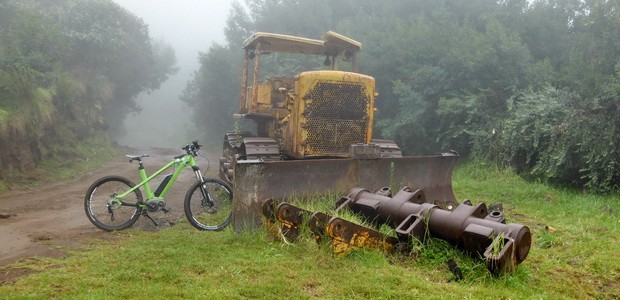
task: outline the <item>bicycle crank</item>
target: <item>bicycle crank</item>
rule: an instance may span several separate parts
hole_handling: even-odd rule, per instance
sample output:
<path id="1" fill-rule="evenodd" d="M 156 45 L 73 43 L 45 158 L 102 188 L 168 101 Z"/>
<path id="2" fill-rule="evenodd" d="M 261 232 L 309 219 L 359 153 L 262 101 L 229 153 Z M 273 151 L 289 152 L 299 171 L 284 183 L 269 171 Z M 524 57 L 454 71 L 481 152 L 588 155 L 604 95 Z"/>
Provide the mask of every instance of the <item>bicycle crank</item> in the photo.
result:
<path id="1" fill-rule="evenodd" d="M 165 201 L 161 199 L 148 199 L 145 204 L 148 211 L 149 212 L 156 212 L 160 210 L 164 210 L 165 205 Z"/>

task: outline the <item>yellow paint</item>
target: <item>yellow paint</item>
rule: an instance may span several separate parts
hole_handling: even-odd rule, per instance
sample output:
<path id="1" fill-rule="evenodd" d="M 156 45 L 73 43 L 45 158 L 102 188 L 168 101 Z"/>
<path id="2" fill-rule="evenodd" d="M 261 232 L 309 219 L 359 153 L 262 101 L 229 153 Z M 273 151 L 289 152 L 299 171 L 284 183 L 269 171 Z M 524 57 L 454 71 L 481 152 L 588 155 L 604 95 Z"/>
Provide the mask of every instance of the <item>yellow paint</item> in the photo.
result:
<path id="1" fill-rule="evenodd" d="M 361 74 L 341 71 L 313 71 L 301 73 L 296 79 L 295 97 L 292 112 L 297 118 L 296 122 L 291 122 L 291 125 L 296 127 L 291 130 L 298 134 L 292 137 L 292 145 L 293 149 L 288 149 L 294 157 L 299 158 L 318 156 L 326 156 L 322 153 L 313 152 L 307 146 L 305 142 L 309 139 L 308 132 L 304 127 L 308 122 L 308 119 L 304 115 L 304 108 L 313 101 L 302 98 L 313 90 L 317 84 L 322 83 L 347 84 L 359 84 L 365 87 L 365 95 L 369 100 L 366 104 L 366 115 L 368 119 L 365 140 L 358 142 L 369 143 L 372 138 L 372 132 L 374 117 L 375 81 L 373 77 Z M 341 99 L 333 98 L 334 103 Z"/>
<path id="2" fill-rule="evenodd" d="M 327 234 L 332 240 L 332 251 L 340 256 L 344 256 L 356 249 L 365 249 L 391 252 L 393 249 L 393 245 L 387 241 L 383 238 L 372 237 L 371 231 L 375 232 L 374 230 L 363 227 L 357 227 L 360 228 L 364 228 L 353 233 L 350 239 L 348 240 L 343 236 L 343 232 L 339 232 L 334 228 L 333 224 L 327 226 Z M 380 236 L 384 236 L 381 233 Z"/>

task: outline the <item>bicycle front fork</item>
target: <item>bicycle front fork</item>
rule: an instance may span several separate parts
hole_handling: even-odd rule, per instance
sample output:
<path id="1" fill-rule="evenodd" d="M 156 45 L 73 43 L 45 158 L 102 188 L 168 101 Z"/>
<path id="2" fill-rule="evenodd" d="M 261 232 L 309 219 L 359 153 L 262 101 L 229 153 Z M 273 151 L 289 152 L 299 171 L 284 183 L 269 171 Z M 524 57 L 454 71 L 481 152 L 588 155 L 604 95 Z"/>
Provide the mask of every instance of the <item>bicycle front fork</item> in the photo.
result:
<path id="1" fill-rule="evenodd" d="M 192 167 L 199 182 L 201 182 L 201 186 L 200 190 L 202 194 L 203 200 L 203 205 L 205 206 L 212 207 L 214 204 L 207 190 L 206 182 L 200 171 L 198 167 L 196 166 L 197 167 Z"/>
<path id="2" fill-rule="evenodd" d="M 202 183 L 206 182 L 204 181 L 204 177 L 202 175 L 198 166 L 195 166 L 191 168 L 193 169 L 193 170 L 197 179 Z"/>

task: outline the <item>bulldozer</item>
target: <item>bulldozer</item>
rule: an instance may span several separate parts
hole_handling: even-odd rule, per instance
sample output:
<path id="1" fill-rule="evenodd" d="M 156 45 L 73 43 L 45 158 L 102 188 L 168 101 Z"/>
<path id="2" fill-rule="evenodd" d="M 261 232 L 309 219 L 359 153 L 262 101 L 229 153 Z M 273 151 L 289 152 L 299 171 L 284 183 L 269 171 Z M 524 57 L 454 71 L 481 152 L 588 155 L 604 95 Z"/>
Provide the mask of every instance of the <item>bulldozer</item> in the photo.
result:
<path id="1" fill-rule="evenodd" d="M 294 242 L 301 226 L 309 226 L 317 241 L 330 237 L 334 253 L 345 253 L 359 247 L 388 251 L 408 251 L 411 240 L 425 240 L 428 234 L 447 240 L 477 257 L 484 256 L 489 270 L 495 274 L 513 270 L 527 257 L 531 243 L 529 227 L 518 224 L 506 224 L 501 211 L 488 211 L 484 203 L 473 206 L 469 201 L 457 202 L 452 191 L 452 172 L 459 155 L 454 151 L 428 156 L 404 157 L 400 148 L 393 141 L 374 138 L 373 131 L 377 94 L 373 77 L 359 73 L 358 56 L 362 48 L 359 42 L 329 30 L 320 40 L 270 33 L 256 33 L 244 41 L 244 55 L 238 118 L 250 119 L 255 126 L 253 132 L 236 130 L 225 134 L 219 172 L 221 179 L 233 185 L 233 226 L 237 232 L 264 225 L 284 238 Z M 368 219 L 374 225 L 388 224 L 394 228 L 398 236 L 388 236 L 374 229 L 319 212 L 312 212 L 286 202 L 292 200 L 298 203 L 311 198 L 344 195 L 337 202 L 337 211 L 345 208 Z M 261 77 L 261 62 L 274 61 L 262 57 L 281 53 L 302 55 L 307 58 L 293 61 L 313 67 L 289 77 L 280 75 Z M 321 69 L 317 62 L 311 63 L 317 57 L 324 60 Z M 392 197 L 390 190 L 404 186 Z M 267 68 L 269 75 L 275 70 Z"/>
<path id="2" fill-rule="evenodd" d="M 428 201 L 449 209 L 458 205 L 452 192 L 450 175 L 459 155 L 453 152 L 429 156 L 403 157 L 401 150 L 393 141 L 374 138 L 373 131 L 377 94 L 374 77 L 359 73 L 359 55 L 363 45 L 359 42 L 329 30 L 320 40 L 280 34 L 258 32 L 245 40 L 239 104 L 239 110 L 235 117 L 250 120 L 256 127 L 251 131 L 236 130 L 225 134 L 219 172 L 220 178 L 234 186 L 233 205 L 233 225 L 237 231 L 260 226 L 260 208 L 266 199 L 300 198 L 331 194 L 341 194 L 356 186 L 364 186 L 373 189 L 388 185 L 408 185 L 425 190 Z M 287 55 L 302 55 L 304 64 L 312 66 L 308 70 L 289 76 L 261 76 L 264 62 L 270 62 L 268 55 L 283 57 Z M 271 75 L 275 68 L 267 69 Z"/>

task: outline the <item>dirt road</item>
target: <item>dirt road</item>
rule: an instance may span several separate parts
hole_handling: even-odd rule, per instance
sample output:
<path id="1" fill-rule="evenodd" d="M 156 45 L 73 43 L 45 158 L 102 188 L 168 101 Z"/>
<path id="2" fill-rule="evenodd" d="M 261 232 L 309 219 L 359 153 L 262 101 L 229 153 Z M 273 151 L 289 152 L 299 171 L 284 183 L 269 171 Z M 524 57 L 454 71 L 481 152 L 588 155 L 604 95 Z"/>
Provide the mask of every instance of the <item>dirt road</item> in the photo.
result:
<path id="1" fill-rule="evenodd" d="M 0 194 L 0 266 L 22 259 L 35 256 L 64 257 L 68 249 L 76 248 L 87 239 L 104 239 L 111 238 L 111 234 L 98 229 L 90 223 L 85 214 L 83 203 L 86 191 L 95 180 L 106 175 L 120 175 L 128 178 L 134 182 L 140 182 L 136 163 L 130 164 L 123 154 L 116 159 L 110 161 L 97 170 L 68 181 L 57 182 L 21 191 L 11 191 Z M 189 169 L 183 172 L 167 196 L 166 207 L 171 208 L 171 212 L 167 214 L 161 212 L 150 214 L 160 226 L 155 226 L 148 218 L 141 217 L 134 227 L 146 230 L 155 230 L 169 226 L 183 218 L 183 198 L 187 190 L 195 180 L 194 173 Z M 173 156 L 181 154 L 183 150 L 155 148 L 148 149 L 127 149 L 126 154 L 147 154 L 151 156 L 144 159 L 145 168 L 149 174 L 171 160 Z M 196 158 L 204 174 L 209 161 L 211 165 L 205 176 L 216 177 L 218 159 L 215 155 L 207 155 L 206 151 L 202 151 L 205 156 Z M 154 187 L 160 180 L 155 179 Z"/>

